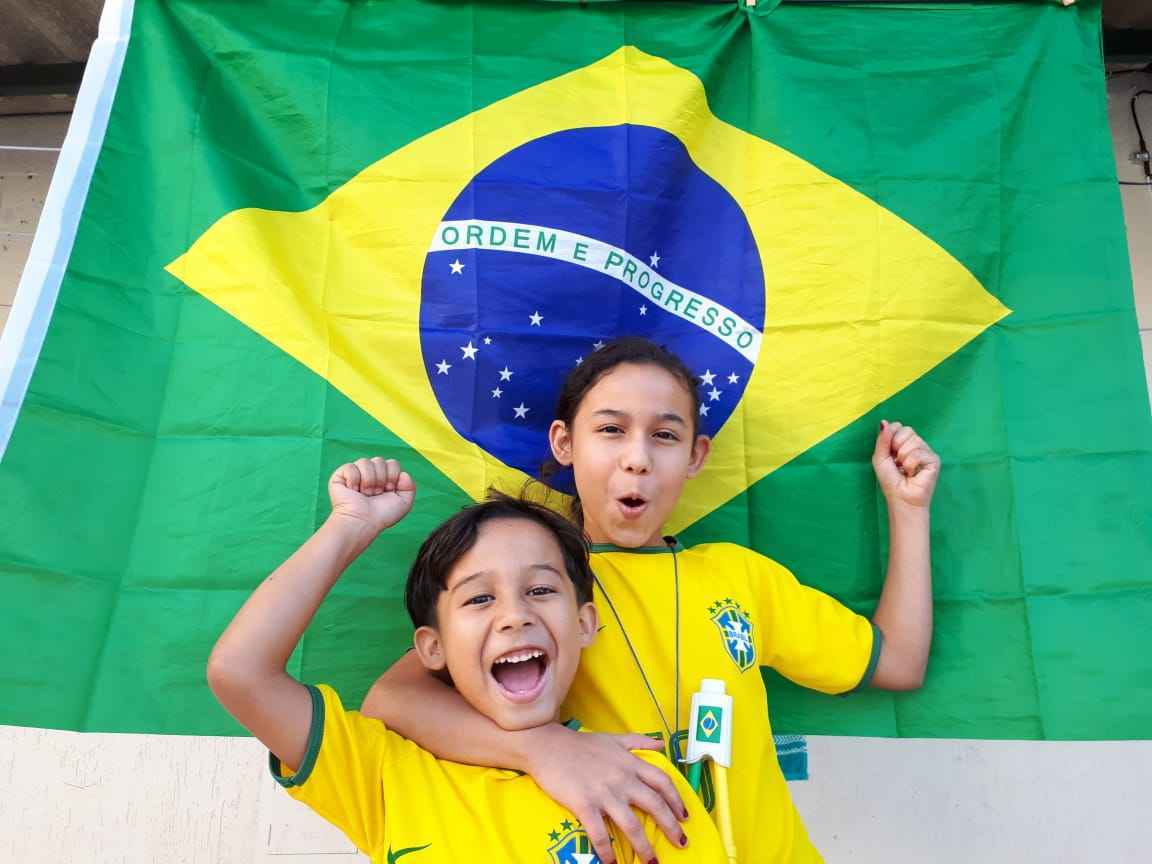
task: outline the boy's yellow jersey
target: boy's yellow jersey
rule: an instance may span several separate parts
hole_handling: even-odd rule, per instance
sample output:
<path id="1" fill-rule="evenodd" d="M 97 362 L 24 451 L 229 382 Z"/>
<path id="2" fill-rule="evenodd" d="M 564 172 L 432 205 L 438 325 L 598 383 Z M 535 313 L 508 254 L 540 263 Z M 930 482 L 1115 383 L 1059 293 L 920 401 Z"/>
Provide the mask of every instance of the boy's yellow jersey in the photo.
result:
<path id="1" fill-rule="evenodd" d="M 867 685 L 880 654 L 880 635 L 871 622 L 824 593 L 800 584 L 785 567 L 744 547 L 725 543 L 683 548 L 622 549 L 596 545 L 592 557 L 601 630 L 585 653 L 565 706 L 566 711 L 603 732 L 638 731 L 683 739 L 689 720 L 691 697 L 704 678 L 722 679 L 733 700 L 733 763 L 728 775 L 733 824 L 738 861 L 759 864 L 821 861 L 796 812 L 776 757 L 760 666 L 770 666 L 800 685 L 834 695 Z M 679 621 L 679 682 L 675 681 L 677 617 Z M 703 795 L 710 807 L 712 791 L 706 774 Z M 678 570 L 679 611 L 675 585 Z"/>
<path id="2" fill-rule="evenodd" d="M 585 832 L 570 813 L 551 800 L 529 776 L 506 770 L 488 769 L 441 760 L 385 727 L 383 723 L 344 708 L 337 694 L 329 686 L 309 687 L 313 701 L 313 715 L 306 756 L 296 773 L 288 771 L 271 755 L 272 775 L 294 796 L 342 830 L 374 863 L 396 864 L 458 864 L 462 862 L 516 862 L 520 864 L 599 864 Z M 683 826 L 690 842 L 684 850 L 671 845 L 650 819 L 643 823 L 660 861 L 725 862 L 718 834 L 702 805 L 692 800 L 691 790 L 662 755 L 646 752 L 638 755 L 672 775 L 689 806 L 690 818 Z M 613 835 L 620 862 L 638 862 L 634 852 Z"/>

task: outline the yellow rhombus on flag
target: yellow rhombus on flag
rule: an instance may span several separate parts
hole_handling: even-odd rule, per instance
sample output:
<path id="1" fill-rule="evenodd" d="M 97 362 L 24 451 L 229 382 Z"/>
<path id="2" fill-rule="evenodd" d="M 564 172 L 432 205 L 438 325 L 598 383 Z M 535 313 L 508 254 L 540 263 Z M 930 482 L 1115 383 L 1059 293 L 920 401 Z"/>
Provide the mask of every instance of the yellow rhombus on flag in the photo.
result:
<path id="1" fill-rule="evenodd" d="M 461 435 L 447 419 L 432 389 L 419 335 L 422 267 L 448 208 L 484 167 L 525 143 L 565 130 L 630 124 L 664 130 L 681 142 L 698 168 L 726 189 L 743 211 L 756 243 L 764 276 L 765 320 L 753 371 L 741 400 L 714 440 L 712 457 L 667 527 L 673 533 L 693 523 L 914 381 L 1009 313 L 960 263 L 925 235 L 880 205 L 793 154 L 714 117 L 697 76 L 629 45 L 581 69 L 538 84 L 469 114 L 382 157 L 309 210 L 294 213 L 242 208 L 223 217 L 166 269 L 316 373 L 417 450 L 475 499 L 492 487 L 518 491 L 527 476 Z"/>

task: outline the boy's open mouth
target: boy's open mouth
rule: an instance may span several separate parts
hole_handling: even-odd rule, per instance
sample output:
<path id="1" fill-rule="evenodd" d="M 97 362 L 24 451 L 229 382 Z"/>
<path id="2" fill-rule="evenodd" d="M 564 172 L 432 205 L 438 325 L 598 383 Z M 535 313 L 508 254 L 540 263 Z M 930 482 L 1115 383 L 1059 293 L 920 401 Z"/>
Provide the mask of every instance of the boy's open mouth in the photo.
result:
<path id="1" fill-rule="evenodd" d="M 543 649 L 535 647 L 514 649 L 500 656 L 493 663 L 490 670 L 492 676 L 503 690 L 506 697 L 515 702 L 529 702 L 536 698 L 542 690 L 545 682 L 545 676 L 549 663 L 548 655 Z"/>

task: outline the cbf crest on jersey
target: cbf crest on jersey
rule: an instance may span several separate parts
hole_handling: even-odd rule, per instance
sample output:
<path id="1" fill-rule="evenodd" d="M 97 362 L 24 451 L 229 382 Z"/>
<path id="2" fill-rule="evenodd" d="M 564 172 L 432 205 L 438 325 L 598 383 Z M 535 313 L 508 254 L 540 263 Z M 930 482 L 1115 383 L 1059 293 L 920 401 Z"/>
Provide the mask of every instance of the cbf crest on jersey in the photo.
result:
<path id="1" fill-rule="evenodd" d="M 477 499 L 492 486 L 517 492 L 547 456 L 546 433 L 564 375 L 607 340 L 624 334 L 644 335 L 678 352 L 699 378 L 701 430 L 715 437 L 710 458 L 666 528 L 677 532 L 909 384 L 1008 312 L 961 265 L 911 225 L 802 158 L 715 117 L 699 77 L 664 59 L 625 45 L 605 58 L 476 110 L 384 156 L 309 210 L 293 213 L 246 209 L 225 215 L 167 269 L 326 379 Z"/>
<path id="2" fill-rule="evenodd" d="M 718 628 L 727 654 L 741 671 L 746 671 L 756 665 L 756 655 L 753 624 L 748 615 L 741 607 L 739 603 L 728 597 L 715 603 L 709 609 L 711 619 Z"/>
<path id="3" fill-rule="evenodd" d="M 548 849 L 551 864 L 600 864 L 601 859 L 597 856 L 585 831 L 580 825 L 569 820 L 565 820 L 556 829 L 549 833 L 548 837 L 551 844 Z"/>

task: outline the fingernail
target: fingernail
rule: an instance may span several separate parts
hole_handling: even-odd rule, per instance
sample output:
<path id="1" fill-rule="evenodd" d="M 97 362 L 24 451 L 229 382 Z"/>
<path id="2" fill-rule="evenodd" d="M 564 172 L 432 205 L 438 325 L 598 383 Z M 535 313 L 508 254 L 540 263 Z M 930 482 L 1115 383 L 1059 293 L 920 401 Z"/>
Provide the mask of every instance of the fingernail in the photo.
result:
<path id="1" fill-rule="evenodd" d="M 686 807 L 682 810 L 681 819 L 685 820 L 689 818 L 689 814 Z"/>
<path id="2" fill-rule="evenodd" d="M 688 841 L 686 835 L 682 834 L 680 837 L 679 844 L 682 847 L 686 847 Z"/>
<path id="3" fill-rule="evenodd" d="M 652 857 L 648 863 L 649 864 L 659 864 L 658 860 L 656 857 Z"/>

